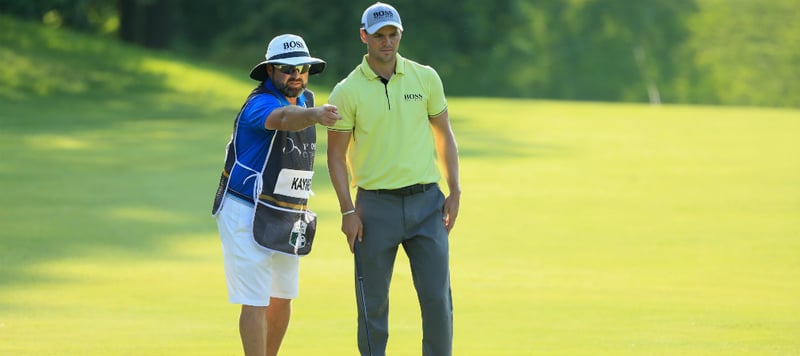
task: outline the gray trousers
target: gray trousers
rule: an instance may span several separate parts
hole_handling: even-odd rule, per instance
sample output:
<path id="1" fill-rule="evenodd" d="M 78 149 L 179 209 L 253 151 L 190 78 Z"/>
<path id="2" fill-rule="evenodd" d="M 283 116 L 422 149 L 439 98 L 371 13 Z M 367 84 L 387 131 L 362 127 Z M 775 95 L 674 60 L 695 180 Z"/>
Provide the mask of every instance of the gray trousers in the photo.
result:
<path id="1" fill-rule="evenodd" d="M 408 258 L 421 311 L 423 332 L 422 355 L 433 356 L 448 356 L 452 354 L 453 320 L 452 297 L 450 288 L 448 235 L 442 220 L 444 197 L 437 185 L 427 191 L 405 196 L 359 189 L 356 198 L 357 209 L 363 224 L 363 241 L 359 246 L 364 281 L 366 305 L 373 356 L 384 356 L 388 338 L 389 289 L 398 248 L 401 244 Z M 361 355 L 369 355 L 366 334 L 357 278 L 356 291 L 358 310 L 358 344 Z"/>

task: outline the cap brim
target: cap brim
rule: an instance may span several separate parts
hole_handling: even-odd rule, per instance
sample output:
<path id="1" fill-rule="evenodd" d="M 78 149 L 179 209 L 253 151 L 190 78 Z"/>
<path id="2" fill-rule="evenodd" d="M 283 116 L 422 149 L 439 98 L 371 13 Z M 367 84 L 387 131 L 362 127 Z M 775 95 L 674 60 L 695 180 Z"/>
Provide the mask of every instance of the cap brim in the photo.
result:
<path id="1" fill-rule="evenodd" d="M 391 26 L 395 27 L 401 31 L 404 31 L 402 25 L 399 23 L 395 21 L 390 21 L 388 22 L 383 22 L 375 24 L 369 27 L 365 28 L 365 31 L 369 34 L 373 34 L 382 28 L 386 26 Z"/>
<path id="2" fill-rule="evenodd" d="M 299 65 L 310 64 L 309 75 L 314 75 L 323 72 L 327 63 L 320 59 L 312 57 L 297 57 L 295 58 L 285 58 L 277 60 L 267 61 L 261 62 L 251 69 L 249 76 L 253 79 L 259 81 L 264 81 L 267 79 L 266 64 L 276 64 Z"/>

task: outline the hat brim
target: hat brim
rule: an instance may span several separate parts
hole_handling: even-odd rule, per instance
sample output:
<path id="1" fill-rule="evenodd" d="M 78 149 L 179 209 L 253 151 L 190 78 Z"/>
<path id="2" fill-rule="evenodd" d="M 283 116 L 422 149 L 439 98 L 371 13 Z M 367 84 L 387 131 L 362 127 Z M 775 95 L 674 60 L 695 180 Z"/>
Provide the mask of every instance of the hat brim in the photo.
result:
<path id="1" fill-rule="evenodd" d="M 266 70 L 266 64 L 275 64 L 298 65 L 310 64 L 309 75 L 314 75 L 323 72 L 327 63 L 320 59 L 312 57 L 295 57 L 293 58 L 285 58 L 274 60 L 263 61 L 252 68 L 249 75 L 253 79 L 259 81 L 264 81 L 268 78 Z"/>
<path id="2" fill-rule="evenodd" d="M 373 34 L 375 33 L 382 28 L 386 26 L 391 26 L 395 27 L 402 32 L 404 30 L 402 26 L 403 25 L 398 22 L 394 21 L 387 21 L 383 22 L 377 23 L 371 26 L 364 28 L 367 33 L 369 34 Z"/>

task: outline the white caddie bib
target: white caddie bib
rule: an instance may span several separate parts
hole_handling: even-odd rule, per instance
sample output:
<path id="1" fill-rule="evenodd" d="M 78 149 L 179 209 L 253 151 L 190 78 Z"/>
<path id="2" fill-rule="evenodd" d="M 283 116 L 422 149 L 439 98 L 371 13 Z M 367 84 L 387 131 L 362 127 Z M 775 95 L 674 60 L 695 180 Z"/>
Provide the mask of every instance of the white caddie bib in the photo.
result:
<path id="1" fill-rule="evenodd" d="M 311 190 L 313 171 L 296 170 L 284 168 L 279 173 L 273 193 L 296 198 L 307 199 L 314 193 Z"/>

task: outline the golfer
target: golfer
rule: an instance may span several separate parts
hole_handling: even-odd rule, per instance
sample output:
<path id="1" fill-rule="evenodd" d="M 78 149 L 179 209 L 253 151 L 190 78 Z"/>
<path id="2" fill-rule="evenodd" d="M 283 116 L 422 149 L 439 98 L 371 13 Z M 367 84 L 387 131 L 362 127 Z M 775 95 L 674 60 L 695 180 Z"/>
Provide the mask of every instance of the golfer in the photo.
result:
<path id="1" fill-rule="evenodd" d="M 327 63 L 311 56 L 303 38 L 285 33 L 270 40 L 265 58 L 251 70 L 250 77 L 260 82 L 247 98 L 236 119 L 213 209 L 221 239 L 229 302 L 241 305 L 239 329 L 245 355 L 276 355 L 288 326 L 291 310 L 291 300 L 298 295 L 299 256 L 309 252 L 316 218 L 308 211 L 306 204 L 311 190 L 311 178 L 316 145 L 315 124 L 333 125 L 340 117 L 335 106 L 313 107 L 313 93 L 305 88 L 309 76 L 323 71 Z"/>
<path id="2" fill-rule="evenodd" d="M 361 301 L 356 279 L 357 302 L 364 302 L 358 309 L 358 346 L 362 355 L 384 355 L 388 338 L 388 296 L 394 263 L 400 245 L 409 259 L 422 316 L 422 355 L 452 355 L 452 300 L 450 287 L 448 235 L 455 223 L 458 214 L 461 191 L 459 184 L 457 146 L 450 124 L 442 82 L 435 70 L 400 56 L 398 50 L 404 32 L 399 13 L 389 4 L 375 3 L 363 12 L 360 37 L 367 50 L 362 62 L 333 89 L 328 101 L 339 109 L 342 119 L 328 128 L 328 160 L 330 177 L 337 195 L 342 215 L 342 228 L 352 252 L 357 243 L 365 292 Z M 442 167 L 449 194 L 446 199 L 437 183 L 442 179 L 438 165 Z M 351 194 L 351 186 L 357 189 L 354 205 Z"/>

